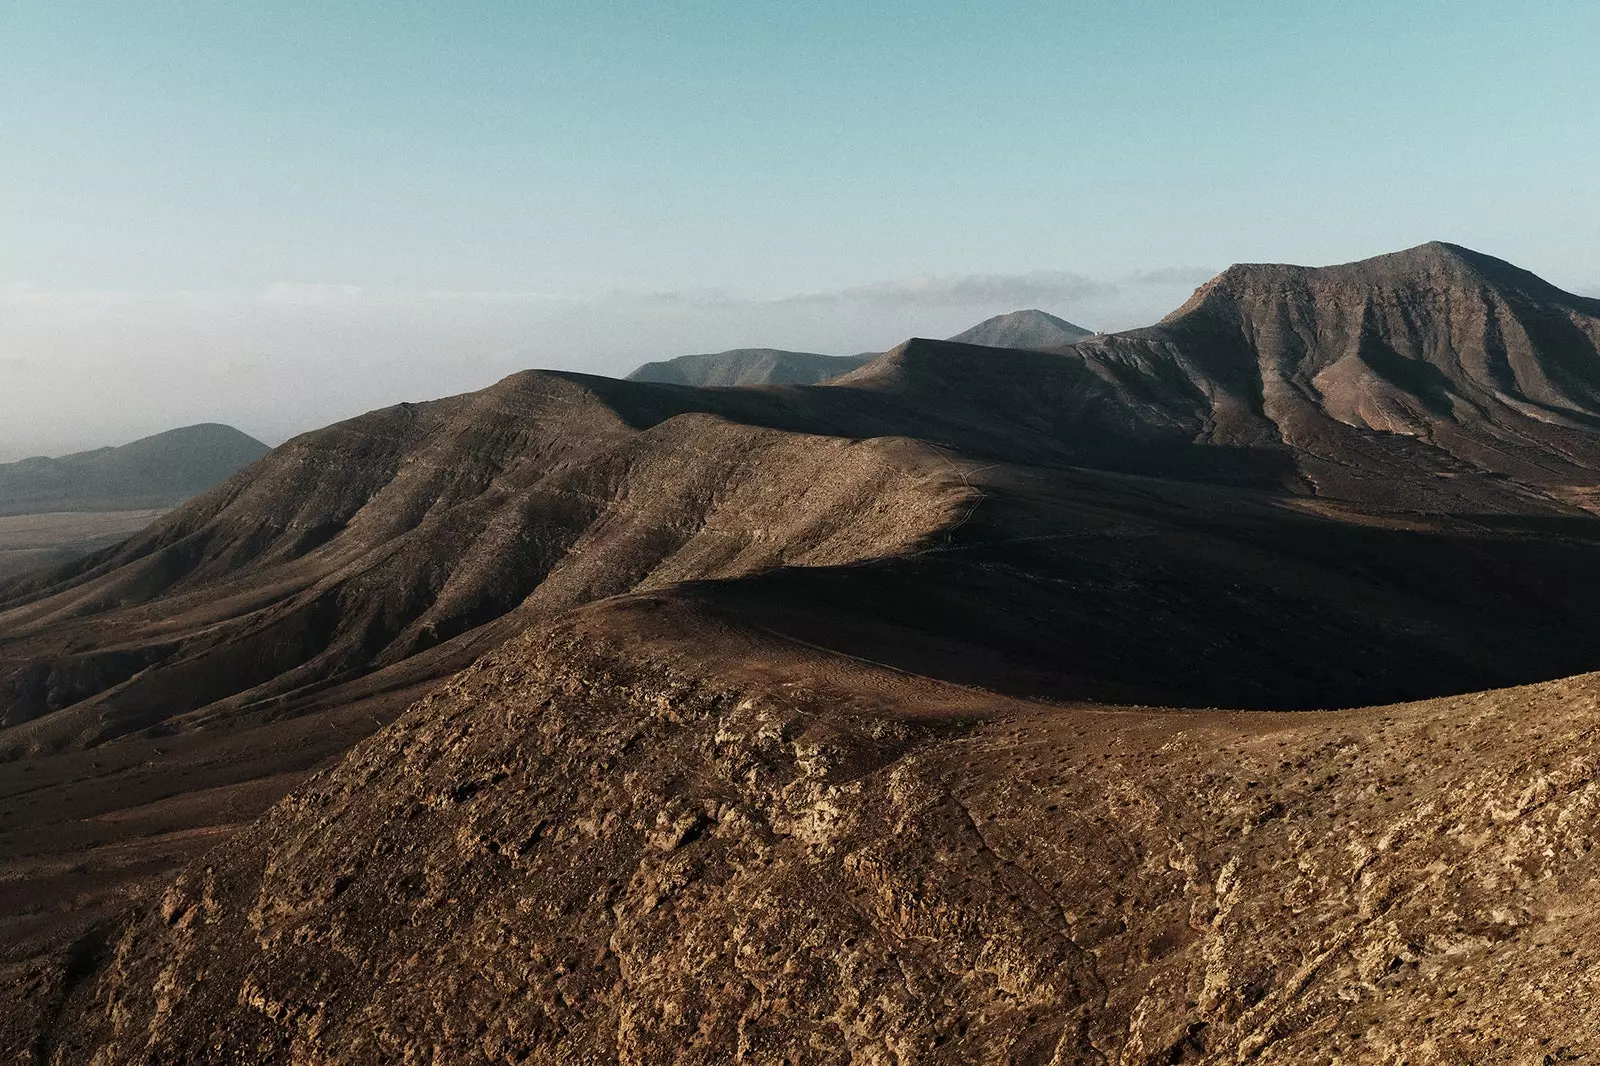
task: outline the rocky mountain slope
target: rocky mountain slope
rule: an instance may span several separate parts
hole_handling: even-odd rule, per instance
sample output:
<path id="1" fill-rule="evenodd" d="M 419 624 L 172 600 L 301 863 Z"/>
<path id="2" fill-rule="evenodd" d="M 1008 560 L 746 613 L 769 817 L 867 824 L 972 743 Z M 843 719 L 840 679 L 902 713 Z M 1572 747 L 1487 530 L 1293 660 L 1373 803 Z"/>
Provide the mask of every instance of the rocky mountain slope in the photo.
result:
<path id="1" fill-rule="evenodd" d="M 18 993 L 1 1031 L 24 1061 L 1127 1061 L 1392 1061 L 1514 1061 L 1595 1050 L 1576 992 L 1597 956 L 1585 930 L 1594 694 L 1588 678 L 1475 695 L 1599 668 L 1600 608 L 1572 592 L 1600 577 L 1600 526 L 1591 513 L 1600 445 L 1590 383 L 1600 371 L 1600 307 L 1476 253 L 1438 244 L 1342 268 L 1234 267 L 1156 327 L 1043 352 L 913 340 L 823 387 L 715 388 L 528 372 L 472 395 L 384 410 L 299 438 L 131 541 L 59 573 L 0 585 L 0 896 L 15 902 L 0 932 L 0 973 Z M 253 814 L 411 704 L 409 713 L 247 829 Z M 167 889 L 168 870 L 226 840 Z"/>
<path id="2" fill-rule="evenodd" d="M 213 487 L 268 452 L 265 445 L 229 426 L 202 424 L 156 434 L 119 447 L 110 447 L 53 458 L 37 457 L 0 465 L 0 516 L 75 511 L 127 511 L 172 506 Z"/>
<path id="3" fill-rule="evenodd" d="M 2 743 L 21 751 L 95 742 L 204 709 L 209 716 L 259 704 L 288 709 L 357 674 L 420 659 L 456 669 L 478 651 L 476 628 L 517 610 L 517 625 L 605 595 L 693 578 L 729 576 L 783 564 L 831 564 L 914 547 L 958 513 L 969 493 L 928 450 L 900 440 L 820 438 L 744 425 L 700 413 L 673 394 L 624 389 L 639 406 L 609 403 L 594 381 L 530 372 L 468 397 L 386 409 L 291 441 L 250 471 L 191 503 L 124 544 L 58 571 L 0 585 L 0 622 L 8 636 L 0 664 L 0 722 L 17 727 Z"/>
<path id="4" fill-rule="evenodd" d="M 1028 309 L 995 316 L 949 338 L 953 342 L 994 347 L 1029 349 L 1051 349 L 1091 336 L 1092 332 L 1058 317 L 1036 309 Z"/>

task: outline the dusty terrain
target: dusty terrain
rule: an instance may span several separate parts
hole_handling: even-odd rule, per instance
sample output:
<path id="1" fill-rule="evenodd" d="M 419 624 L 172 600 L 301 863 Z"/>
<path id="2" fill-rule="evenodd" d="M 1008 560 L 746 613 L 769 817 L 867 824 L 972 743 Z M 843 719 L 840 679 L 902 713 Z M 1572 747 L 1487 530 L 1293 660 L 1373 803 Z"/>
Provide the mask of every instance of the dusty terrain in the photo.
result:
<path id="1" fill-rule="evenodd" d="M 1465 249 L 1435 244 L 1341 268 L 1233 267 L 1157 327 L 1040 352 L 913 340 L 828 385 L 712 389 L 532 372 L 468 396 L 380 411 L 300 438 L 124 544 L 57 571 L 0 584 L 0 823 L 5 1039 L 20 1062 L 1560 1062 L 1600 1053 L 1591 998 L 1595 754 L 1600 607 L 1579 593 L 1600 576 L 1600 305 Z"/>
<path id="2" fill-rule="evenodd" d="M 1027 704 L 748 641 L 739 651 L 755 671 L 706 672 L 707 621 L 662 617 L 671 605 L 635 601 L 508 644 L 184 874 L 130 926 L 79 942 L 100 968 L 71 990 L 71 1023 L 40 1049 L 62 1061 L 1177 1062 L 1510 1062 L 1582 1060 L 1596 1051 L 1593 851 L 1600 682 L 1590 678 L 1356 712 L 1238 714 Z"/>

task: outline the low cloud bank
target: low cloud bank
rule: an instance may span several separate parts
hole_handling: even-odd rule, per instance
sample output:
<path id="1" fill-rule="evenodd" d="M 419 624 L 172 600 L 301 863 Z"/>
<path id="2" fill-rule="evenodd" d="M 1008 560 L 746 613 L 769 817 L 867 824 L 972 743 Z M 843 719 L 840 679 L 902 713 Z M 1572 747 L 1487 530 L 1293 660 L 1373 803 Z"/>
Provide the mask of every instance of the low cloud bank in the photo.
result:
<path id="1" fill-rule="evenodd" d="M 351 284 L 279 282 L 255 290 L 51 291 L 17 283 L 0 291 L 0 461 L 118 443 L 183 424 L 224 421 L 270 442 L 376 407 L 478 389 L 511 372 L 536 366 L 620 376 L 642 362 L 695 352 L 759 346 L 844 354 L 884 349 L 910 336 L 946 337 L 994 314 L 1035 306 L 1087 327 L 1111 331 L 1150 323 L 1183 301 L 1212 271 L 1166 267 L 1112 280 L 1064 272 L 921 276 L 818 292 L 766 295 L 715 290 L 575 296 L 516 290 L 382 290 Z"/>

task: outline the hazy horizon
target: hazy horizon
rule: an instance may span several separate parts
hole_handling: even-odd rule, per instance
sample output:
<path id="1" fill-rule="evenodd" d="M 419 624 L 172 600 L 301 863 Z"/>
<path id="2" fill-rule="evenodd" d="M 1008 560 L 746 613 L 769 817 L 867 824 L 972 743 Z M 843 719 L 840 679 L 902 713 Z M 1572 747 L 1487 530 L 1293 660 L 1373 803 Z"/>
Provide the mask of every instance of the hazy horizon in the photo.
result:
<path id="1" fill-rule="evenodd" d="M 1032 306 L 1108 332 L 1150 323 L 1174 308 L 1207 276 L 1235 261 L 1344 262 L 1442 238 L 1510 260 L 1576 292 L 1600 286 L 1600 228 L 1588 206 L 1600 151 L 1573 102 L 1600 98 L 1600 76 L 1585 47 L 1600 29 L 1600 10 L 1521 3 L 1393 6 L 1370 0 L 1295 12 L 1259 2 L 1085 10 L 1047 3 L 842 5 L 478 5 L 470 11 L 363 4 L 222 6 L 177 2 L 56 4 L 22 0 L 0 11 L 0 132 L 15 149 L 0 159 L 0 459 L 100 447 L 192 422 L 223 421 L 270 442 L 376 406 L 467 391 L 529 366 L 621 375 L 642 361 L 755 345 L 842 354 L 886 348 L 911 335 L 946 336 L 991 315 Z"/>
<path id="2" fill-rule="evenodd" d="M 425 400 L 480 388 L 521 369 L 565 369 L 620 377 L 643 363 L 692 353 L 754 347 L 846 354 L 885 350 L 912 336 L 947 337 L 993 315 L 1035 306 L 1087 328 L 1111 331 L 1150 323 L 1175 307 L 1214 271 L 1178 269 L 1103 281 L 1063 272 L 1012 276 L 927 277 L 765 299 L 717 290 L 674 293 L 616 293 L 585 300 L 530 293 L 372 291 L 357 286 L 273 284 L 256 291 L 145 293 L 50 293 L 16 286 L 0 295 L 8 314 L 0 325 L 1 365 L 11 384 L 0 407 L 18 410 L 24 397 L 77 417 L 55 433 L 15 432 L 26 418 L 0 420 L 0 461 L 90 449 L 205 420 L 228 423 L 274 446 L 294 434 L 394 402 Z M 123 347 L 161 349 L 163 362 L 187 368 L 182 390 L 146 373 L 139 361 L 106 359 Z M 48 350 L 48 362 L 10 354 Z M 302 391 L 308 379 L 327 387 L 309 397 Z"/>

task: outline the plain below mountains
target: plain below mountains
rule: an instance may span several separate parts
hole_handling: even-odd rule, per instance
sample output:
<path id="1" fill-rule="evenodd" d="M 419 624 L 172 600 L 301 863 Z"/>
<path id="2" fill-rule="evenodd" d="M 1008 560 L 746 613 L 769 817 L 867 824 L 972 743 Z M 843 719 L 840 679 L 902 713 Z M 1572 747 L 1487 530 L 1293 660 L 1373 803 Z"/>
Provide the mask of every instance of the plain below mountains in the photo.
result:
<path id="1" fill-rule="evenodd" d="M 1092 332 L 1058 317 L 1036 309 L 1028 309 L 992 317 L 950 338 L 952 342 L 993 347 L 1022 349 L 1049 350 L 1089 337 Z"/>
<path id="2" fill-rule="evenodd" d="M 0 1032 L 20 1059 L 50 1062 L 1111 1062 L 1543 1062 L 1600 1055 L 1597 836 L 1600 832 L 1600 686 L 1600 607 L 1582 592 L 1600 581 L 1600 307 L 1489 256 L 1440 243 L 1341 267 L 1234 266 L 1157 326 L 1038 351 L 916 339 L 818 387 L 715 388 L 530 371 L 468 396 L 385 409 L 302 436 L 122 545 L 0 589 L 0 990 Z"/>
<path id="3" fill-rule="evenodd" d="M 866 365 L 883 353 L 838 356 L 760 348 L 683 356 L 644 364 L 628 375 L 629 380 L 714 387 L 757 385 L 820 384 Z M 1027 349 L 1051 349 L 1091 336 L 1091 332 L 1040 310 L 1024 310 L 992 317 L 949 339 L 953 342 L 992 347 Z"/>

